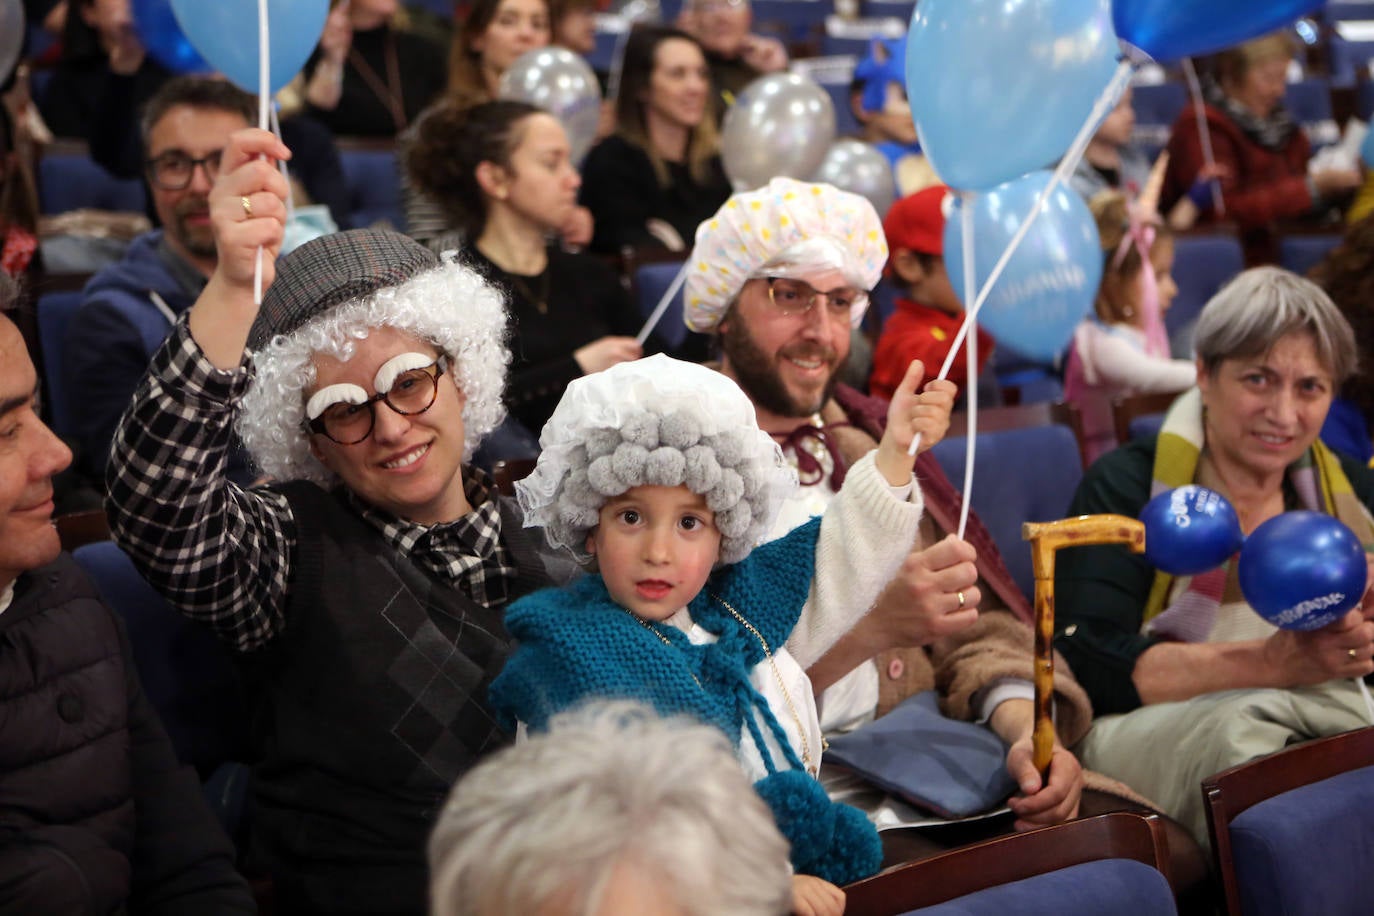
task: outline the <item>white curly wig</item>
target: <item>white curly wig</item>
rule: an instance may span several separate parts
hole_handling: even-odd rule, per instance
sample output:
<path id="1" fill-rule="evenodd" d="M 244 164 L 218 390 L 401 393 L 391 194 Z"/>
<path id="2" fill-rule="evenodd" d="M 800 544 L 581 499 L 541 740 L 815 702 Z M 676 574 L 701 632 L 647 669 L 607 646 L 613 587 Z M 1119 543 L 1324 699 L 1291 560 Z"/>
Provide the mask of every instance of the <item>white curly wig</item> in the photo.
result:
<path id="1" fill-rule="evenodd" d="M 467 399 L 464 408 L 465 460 L 506 415 L 502 400 L 510 354 L 505 344 L 507 313 L 502 295 L 471 268 L 461 264 L 449 253 L 442 264 L 416 274 L 399 285 L 381 288 L 361 298 L 339 304 L 315 316 L 287 335 L 276 335 L 252 355 L 256 376 L 245 394 L 236 428 L 259 470 L 279 480 L 309 480 L 328 487 L 335 476 L 311 454 L 305 422 L 305 393 L 315 382 L 314 354 L 325 353 L 344 362 L 353 356 L 355 342 L 366 338 L 372 329 L 388 326 L 432 343 L 450 358 L 452 369 L 448 376 Z"/>

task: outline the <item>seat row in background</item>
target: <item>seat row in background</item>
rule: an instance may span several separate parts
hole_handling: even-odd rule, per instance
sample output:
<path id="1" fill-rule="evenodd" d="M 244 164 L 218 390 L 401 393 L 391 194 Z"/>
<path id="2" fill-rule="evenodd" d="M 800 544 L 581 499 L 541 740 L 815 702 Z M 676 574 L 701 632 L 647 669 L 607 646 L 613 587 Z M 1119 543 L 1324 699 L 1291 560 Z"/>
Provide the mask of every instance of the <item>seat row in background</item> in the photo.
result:
<path id="1" fill-rule="evenodd" d="M 55 215 L 85 208 L 102 210 L 144 213 L 148 208 L 146 189 L 141 178 L 117 179 L 90 158 L 86 144 L 80 141 L 60 140 L 43 149 L 36 164 L 40 208 L 43 215 Z M 336 141 L 350 196 L 350 219 L 354 228 L 385 224 L 402 231 L 405 227 L 395 145 L 392 141 L 363 138 L 347 138 Z"/>

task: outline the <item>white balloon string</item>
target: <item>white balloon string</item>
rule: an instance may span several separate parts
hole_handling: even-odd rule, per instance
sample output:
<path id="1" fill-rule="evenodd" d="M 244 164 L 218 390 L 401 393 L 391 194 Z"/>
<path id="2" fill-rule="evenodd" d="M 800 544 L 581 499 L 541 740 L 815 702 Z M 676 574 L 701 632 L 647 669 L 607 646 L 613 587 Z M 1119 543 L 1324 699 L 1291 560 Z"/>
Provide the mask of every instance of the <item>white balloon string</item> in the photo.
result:
<path id="1" fill-rule="evenodd" d="M 286 208 L 288 225 L 294 217 L 294 190 L 291 182 L 287 164 L 285 160 L 279 160 L 278 165 L 280 172 L 287 183 L 287 193 Z M 278 115 L 278 106 L 274 104 L 270 107 L 271 128 L 272 132 L 278 139 L 283 140 Z"/>
<path id="2" fill-rule="evenodd" d="M 268 129 L 269 121 L 270 97 L 269 89 L 270 81 L 270 67 L 269 54 L 270 44 L 268 26 L 268 0 L 258 0 L 259 51 L 258 127 L 264 130 Z M 256 253 L 254 280 L 254 303 L 261 306 L 262 298 L 263 247 L 259 246 Z"/>
<path id="3" fill-rule="evenodd" d="M 966 530 L 972 497 L 977 434 L 977 389 L 976 378 L 977 356 L 977 337 L 976 330 L 966 336 L 966 353 L 967 361 L 966 384 L 967 422 L 966 434 L 966 461 L 957 536 L 962 540 Z M 962 233 L 962 251 L 964 262 L 964 290 L 971 290 L 976 286 L 973 193 L 964 193 L 961 209 Z"/>
<path id="4" fill-rule="evenodd" d="M 673 299 L 685 281 L 689 262 L 684 261 L 667 289 L 635 339 L 638 344 L 642 346 L 667 309 L 669 304 Z"/>
<path id="5" fill-rule="evenodd" d="M 1040 192 L 1029 213 L 990 272 L 971 307 L 967 311 L 938 377 L 943 379 L 947 376 L 958 348 L 976 321 L 977 315 L 984 305 L 994 286 L 1051 195 L 1067 178 L 1077 166 L 1102 117 L 1115 103 L 1131 77 L 1132 65 L 1123 59 L 1114 75 L 1098 98 L 1069 150 L 1061 161 L 1044 189 Z"/>
<path id="6" fill-rule="evenodd" d="M 1184 58 L 1182 63 L 1192 102 L 1202 151 L 1205 163 L 1214 169 L 1215 162 L 1209 127 L 1207 123 L 1201 87 L 1191 58 Z M 1214 175 L 1209 182 L 1214 208 L 1218 216 L 1225 215 L 1225 208 L 1219 181 Z"/>

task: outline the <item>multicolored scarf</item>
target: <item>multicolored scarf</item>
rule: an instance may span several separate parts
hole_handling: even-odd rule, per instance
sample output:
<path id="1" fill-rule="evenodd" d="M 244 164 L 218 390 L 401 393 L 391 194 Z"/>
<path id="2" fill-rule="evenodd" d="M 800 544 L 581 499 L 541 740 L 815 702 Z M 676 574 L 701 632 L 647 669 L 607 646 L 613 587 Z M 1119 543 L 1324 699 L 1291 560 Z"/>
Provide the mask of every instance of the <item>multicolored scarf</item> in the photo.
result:
<path id="1" fill-rule="evenodd" d="M 1336 516 L 1354 531 L 1367 548 L 1374 543 L 1374 518 L 1356 495 L 1335 454 L 1318 440 L 1302 457 L 1288 468 L 1287 477 L 1304 508 Z M 1165 607 L 1174 577 L 1157 570 L 1144 613 L 1154 633 L 1187 641 L 1204 642 L 1216 618 L 1231 559 L 1225 567 L 1193 577 L 1186 591 L 1170 607 Z M 1204 442 L 1203 409 L 1200 392 L 1195 388 L 1180 396 L 1167 413 L 1157 441 L 1151 496 L 1194 482 L 1197 467 Z"/>
<path id="2" fill-rule="evenodd" d="M 1279 152 L 1285 148 L 1298 127 L 1288 109 L 1281 103 L 1267 116 L 1261 117 L 1223 91 L 1219 84 L 1213 79 L 1207 79 L 1204 88 L 1204 96 L 1207 103 L 1224 114 L 1234 122 L 1249 139 L 1269 152 Z"/>

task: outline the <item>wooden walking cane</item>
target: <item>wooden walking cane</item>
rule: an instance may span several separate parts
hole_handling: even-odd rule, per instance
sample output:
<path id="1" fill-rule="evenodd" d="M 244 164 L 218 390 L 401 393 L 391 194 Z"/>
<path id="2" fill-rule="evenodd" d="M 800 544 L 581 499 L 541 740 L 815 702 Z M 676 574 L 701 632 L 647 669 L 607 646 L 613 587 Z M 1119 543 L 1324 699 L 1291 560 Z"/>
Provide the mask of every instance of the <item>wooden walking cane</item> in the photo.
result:
<path id="1" fill-rule="evenodd" d="M 1125 543 L 1135 554 L 1145 550 L 1145 527 L 1140 521 L 1116 514 L 1097 514 L 1041 523 L 1023 522 L 1022 537 L 1031 544 L 1035 586 L 1034 699 L 1033 764 L 1045 778 L 1050 764 L 1054 740 L 1052 716 L 1053 681 L 1054 589 L 1055 552 L 1062 547 Z"/>

